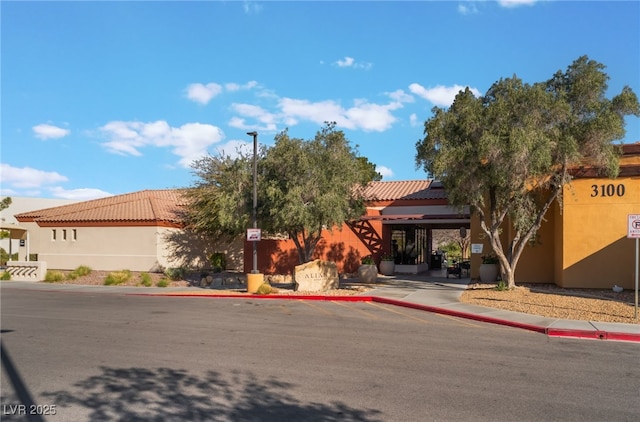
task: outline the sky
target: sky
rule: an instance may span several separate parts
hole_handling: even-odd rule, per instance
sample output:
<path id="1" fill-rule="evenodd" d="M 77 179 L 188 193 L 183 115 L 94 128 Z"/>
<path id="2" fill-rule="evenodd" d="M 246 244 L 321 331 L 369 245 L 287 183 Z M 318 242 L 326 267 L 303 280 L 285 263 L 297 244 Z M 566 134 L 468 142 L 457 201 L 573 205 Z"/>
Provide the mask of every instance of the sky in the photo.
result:
<path id="1" fill-rule="evenodd" d="M 1 92 L 0 195 L 5 196 L 84 200 L 148 189 L 184 188 L 196 183 L 192 162 L 208 154 L 235 153 L 240 148 L 252 149 L 252 138 L 245 133 L 257 130 L 259 144 L 273 145 L 275 135 L 287 128 L 291 137 L 311 139 L 326 121 L 335 121 L 359 153 L 374 163 L 385 181 L 425 179 L 428 174 L 415 166 L 416 142 L 424 137 L 424 121 L 431 117 L 433 107 L 449 108 L 457 92 L 468 86 L 476 95 L 483 95 L 495 81 L 515 75 L 527 83 L 543 82 L 584 54 L 605 65 L 609 78 L 609 99 L 627 85 L 640 95 L 640 1 L 503 1 L 287 1 L 214 1 L 150 2 L 146 1 L 0 2 Z M 627 118 L 625 143 L 640 141 L 640 118 Z"/>

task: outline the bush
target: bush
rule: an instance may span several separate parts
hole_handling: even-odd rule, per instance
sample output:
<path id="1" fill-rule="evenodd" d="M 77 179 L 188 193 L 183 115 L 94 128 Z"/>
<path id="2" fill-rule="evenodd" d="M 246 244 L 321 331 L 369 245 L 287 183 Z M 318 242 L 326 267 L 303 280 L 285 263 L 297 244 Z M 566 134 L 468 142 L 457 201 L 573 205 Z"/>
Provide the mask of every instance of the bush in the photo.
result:
<path id="1" fill-rule="evenodd" d="M 168 287 L 170 281 L 165 278 L 162 279 L 157 282 L 157 287 L 163 287 L 161 288 Z"/>
<path id="2" fill-rule="evenodd" d="M 148 287 L 152 286 L 152 279 L 149 273 L 145 272 L 144 272 L 140 274 L 140 278 L 141 282 L 140 282 L 143 286 Z"/>
<path id="3" fill-rule="evenodd" d="M 90 267 L 86 266 L 79 266 L 74 270 L 67 275 L 68 280 L 74 280 L 80 277 L 86 276 L 90 274 L 92 271 Z"/>
<path id="4" fill-rule="evenodd" d="M 256 292 L 257 294 L 266 295 L 273 293 L 277 292 L 276 291 L 271 285 L 267 283 L 262 283 L 264 284 L 260 285 Z"/>
<path id="5" fill-rule="evenodd" d="M 507 284 L 503 280 L 499 280 L 496 285 L 495 290 L 499 291 L 503 291 L 508 290 Z"/>
<path id="6" fill-rule="evenodd" d="M 11 279 L 11 275 L 8 271 L 4 271 L 0 276 L 0 280 L 9 280 Z"/>
<path id="7" fill-rule="evenodd" d="M 224 271 L 226 268 L 226 260 L 225 255 L 226 254 L 217 252 L 212 254 L 209 258 L 212 267 L 214 272 L 218 273 Z"/>
<path id="8" fill-rule="evenodd" d="M 126 282 L 126 281 L 130 280 L 131 276 L 131 272 L 128 270 L 118 271 L 109 273 L 105 279 L 104 285 L 119 285 Z"/>
<path id="9" fill-rule="evenodd" d="M 90 267 L 86 266 L 79 266 L 73 271 L 80 277 L 81 277 L 89 275 L 92 271 L 92 270 Z"/>
<path id="10" fill-rule="evenodd" d="M 46 273 L 44 282 L 45 281 L 50 283 L 64 281 L 66 278 L 63 272 L 62 271 L 52 270 L 48 270 Z"/>
<path id="11" fill-rule="evenodd" d="M 375 262 L 372 256 L 368 255 L 369 256 L 366 256 L 361 259 L 361 264 L 364 265 L 374 265 L 375 263 Z"/>
<path id="12" fill-rule="evenodd" d="M 182 280 L 184 277 L 185 273 L 185 269 L 180 267 L 176 268 L 167 268 L 165 271 L 165 275 L 171 280 L 175 281 Z"/>

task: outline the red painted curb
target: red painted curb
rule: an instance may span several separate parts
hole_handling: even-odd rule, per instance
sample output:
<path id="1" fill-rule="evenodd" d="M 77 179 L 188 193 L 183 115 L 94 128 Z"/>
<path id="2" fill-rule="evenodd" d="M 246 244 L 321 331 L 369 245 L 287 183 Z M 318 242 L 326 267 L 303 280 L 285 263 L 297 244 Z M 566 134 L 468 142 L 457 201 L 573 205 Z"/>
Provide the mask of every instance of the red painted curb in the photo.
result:
<path id="1" fill-rule="evenodd" d="M 597 331 L 582 330 L 560 329 L 548 328 L 545 333 L 550 337 L 582 338 L 586 339 L 607 340 L 611 340 L 635 342 L 640 342 L 640 334 L 627 333 L 611 332 L 596 330 Z"/>
<path id="2" fill-rule="evenodd" d="M 392 305 L 411 308 L 421 310 L 467 319 L 483 322 L 523 329 L 536 332 L 543 334 L 545 333 L 545 328 L 529 324 L 520 323 L 512 321 L 504 320 L 480 315 L 456 311 L 426 305 L 422 305 L 404 302 L 397 300 L 378 297 L 373 297 L 374 302 L 390 304 Z"/>

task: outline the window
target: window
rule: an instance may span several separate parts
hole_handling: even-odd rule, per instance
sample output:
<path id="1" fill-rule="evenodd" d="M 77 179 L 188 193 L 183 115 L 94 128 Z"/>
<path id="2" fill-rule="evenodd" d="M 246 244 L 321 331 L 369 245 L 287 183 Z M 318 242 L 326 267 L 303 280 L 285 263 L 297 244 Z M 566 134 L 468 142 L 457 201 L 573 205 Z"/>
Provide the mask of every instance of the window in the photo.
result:
<path id="1" fill-rule="evenodd" d="M 76 229 L 72 229 L 72 240 L 75 241 L 77 240 L 77 231 Z"/>
<path id="2" fill-rule="evenodd" d="M 51 240 L 54 241 L 56 240 L 56 229 L 52 229 L 52 235 Z"/>
<path id="3" fill-rule="evenodd" d="M 66 229 L 62 229 L 62 240 L 65 241 L 67 240 L 67 231 Z"/>

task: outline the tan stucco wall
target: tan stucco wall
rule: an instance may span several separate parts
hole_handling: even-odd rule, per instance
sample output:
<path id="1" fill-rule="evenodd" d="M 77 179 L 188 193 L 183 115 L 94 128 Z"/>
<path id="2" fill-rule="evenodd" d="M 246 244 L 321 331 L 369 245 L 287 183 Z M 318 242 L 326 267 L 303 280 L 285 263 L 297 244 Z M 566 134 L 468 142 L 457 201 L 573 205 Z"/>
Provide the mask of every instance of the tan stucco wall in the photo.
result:
<path id="1" fill-rule="evenodd" d="M 557 202 L 548 212 L 538 235 L 536 245 L 526 247 L 516 269 L 516 283 L 554 283 L 567 288 L 610 288 L 616 284 L 627 289 L 634 289 L 635 253 L 635 240 L 627 238 L 628 214 L 640 214 L 640 176 L 613 179 L 601 178 L 576 179 L 564 188 L 563 208 Z M 489 250 L 489 243 L 483 236 L 477 215 L 473 215 L 471 223 L 471 243 L 483 243 L 483 255 Z M 480 254 L 473 254 L 471 278 L 479 277 L 478 269 L 481 262 Z M 510 230 L 503 228 L 503 245 Z"/>
<path id="2" fill-rule="evenodd" d="M 133 271 L 155 271 L 171 267 L 208 268 L 207 256 L 214 252 L 226 253 L 227 269 L 232 270 L 241 269 L 243 260 L 243 240 L 239 239 L 232 242 L 207 240 L 186 234 L 181 229 L 150 226 L 144 227 L 127 226 L 123 227 L 111 227 L 107 226 L 97 227 L 40 227 L 35 223 L 21 223 L 29 232 L 29 248 L 31 254 L 38 254 L 38 260 L 47 262 L 48 269 L 71 270 L 81 265 L 85 265 L 95 270 L 112 271 L 126 269 Z M 62 230 L 67 230 L 67 239 L 63 241 Z M 20 248 L 20 256 L 26 255 L 26 248 Z M 56 241 L 52 240 L 52 232 L 56 229 Z M 73 241 L 73 230 L 77 232 Z"/>
<path id="3" fill-rule="evenodd" d="M 49 269 L 71 270 L 85 264 L 95 270 L 118 270 L 127 269 L 133 271 L 148 271 L 157 268 L 158 264 L 166 267 L 168 263 L 157 255 L 158 228 L 153 227 L 38 227 L 36 239 L 31 238 L 31 253 L 38 253 L 38 260 L 46 261 Z M 67 229 L 67 239 L 63 241 L 62 232 Z M 52 240 L 52 232 L 56 229 L 56 241 Z M 76 229 L 76 240 L 72 239 L 72 231 Z"/>
<path id="4" fill-rule="evenodd" d="M 627 238 L 628 214 L 640 214 L 640 176 L 614 179 L 576 179 L 564 191 L 563 225 L 562 236 L 565 240 L 562 246 L 562 278 L 556 282 L 564 287 L 578 287 L 586 285 L 595 288 L 610 288 L 615 284 L 629 289 L 634 287 L 635 241 Z M 614 190 L 614 195 L 610 196 L 606 194 L 607 186 L 611 186 L 608 191 Z M 604 184 L 605 196 L 601 195 Z"/>

